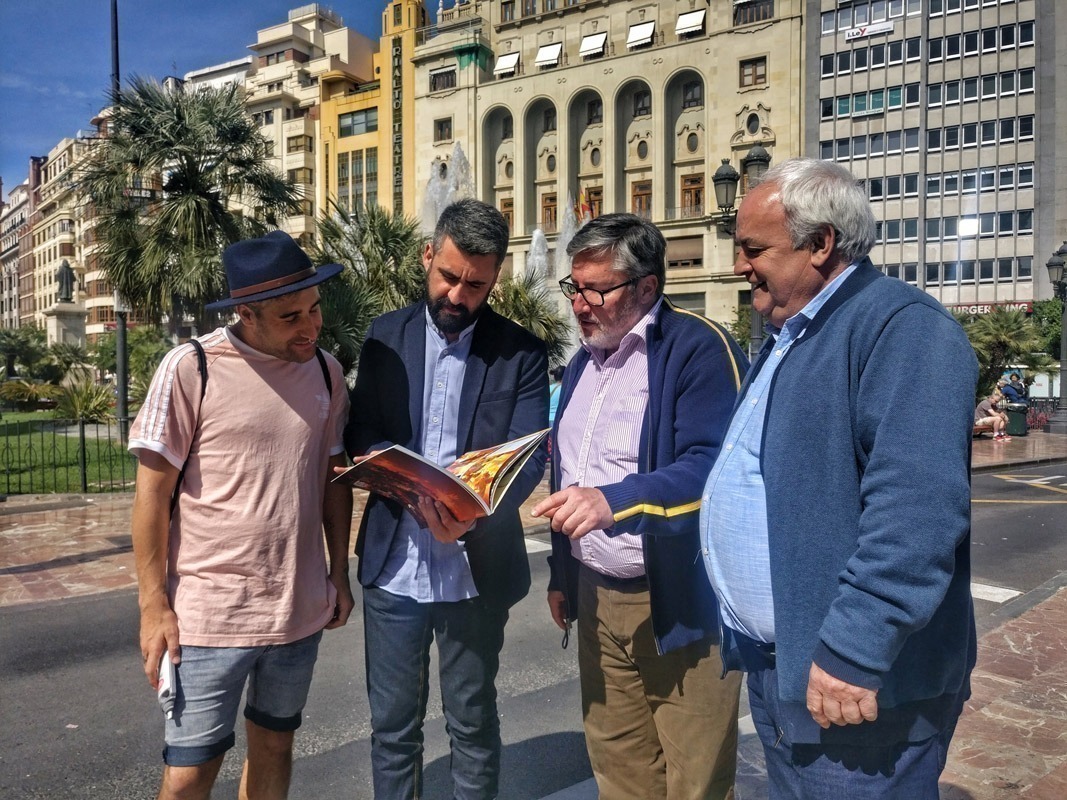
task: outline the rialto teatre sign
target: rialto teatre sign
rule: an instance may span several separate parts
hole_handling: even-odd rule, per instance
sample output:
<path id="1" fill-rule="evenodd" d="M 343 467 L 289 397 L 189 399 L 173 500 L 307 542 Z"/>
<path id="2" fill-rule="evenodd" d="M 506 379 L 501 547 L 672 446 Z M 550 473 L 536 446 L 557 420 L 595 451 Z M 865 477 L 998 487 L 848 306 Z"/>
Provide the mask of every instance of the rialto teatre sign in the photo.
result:
<path id="1" fill-rule="evenodd" d="M 873 23 L 868 25 L 847 30 L 845 33 L 845 40 L 850 41 L 880 34 L 893 32 L 894 28 L 894 23 L 890 21 L 885 22 Z"/>
<path id="2" fill-rule="evenodd" d="M 991 313 L 995 309 L 999 309 L 1005 311 L 1021 311 L 1029 313 L 1032 311 L 1032 302 L 1027 301 L 1023 302 L 1015 302 L 980 304 L 946 305 L 947 309 L 965 314 L 974 315 L 978 315 Z"/>

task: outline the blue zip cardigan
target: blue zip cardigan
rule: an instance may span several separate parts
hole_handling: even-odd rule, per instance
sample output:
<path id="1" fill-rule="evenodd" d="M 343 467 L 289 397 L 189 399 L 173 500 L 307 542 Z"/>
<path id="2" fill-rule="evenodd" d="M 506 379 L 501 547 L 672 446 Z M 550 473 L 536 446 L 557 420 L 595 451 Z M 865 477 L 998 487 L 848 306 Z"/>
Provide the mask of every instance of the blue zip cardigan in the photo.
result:
<path id="1" fill-rule="evenodd" d="M 865 258 L 823 307 L 782 359 L 769 390 L 760 462 L 766 490 L 777 656 L 779 713 L 791 742 L 847 741 L 881 743 L 924 739 L 940 731 L 969 693 L 969 674 L 975 662 L 976 642 L 970 587 L 970 446 L 978 362 L 959 323 L 929 295 L 901 281 L 887 278 Z M 820 730 L 804 706 L 811 661 L 842 680 L 878 690 L 878 722 Z M 739 404 L 774 343 L 769 340 L 740 392 Z M 924 385 L 924 400 L 915 399 L 914 385 Z"/>
<path id="2" fill-rule="evenodd" d="M 698 528 L 700 502 L 704 484 L 722 443 L 727 421 L 748 363 L 740 348 L 724 328 L 698 315 L 676 308 L 666 298 L 648 332 L 649 399 L 643 422 L 637 472 L 614 484 L 600 487 L 612 509 L 615 521 L 611 534 L 626 533 L 642 534 L 644 562 L 650 585 L 652 626 L 660 654 L 697 641 L 717 638 L 718 607 L 702 562 Z M 571 555 L 569 538 L 553 532 L 549 590 L 562 590 L 567 598 L 569 619 L 577 619 L 577 579 L 579 562 Z M 577 380 L 591 356 L 582 347 L 565 370 L 553 435 L 558 441 L 558 429 Z M 553 447 L 551 474 L 553 492 L 559 489 L 559 447 Z"/>

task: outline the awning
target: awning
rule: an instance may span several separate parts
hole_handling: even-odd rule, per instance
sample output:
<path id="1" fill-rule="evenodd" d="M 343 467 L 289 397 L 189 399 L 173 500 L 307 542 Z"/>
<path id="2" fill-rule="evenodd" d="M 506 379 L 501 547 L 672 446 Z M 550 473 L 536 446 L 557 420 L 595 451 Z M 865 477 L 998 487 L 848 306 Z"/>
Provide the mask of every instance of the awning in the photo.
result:
<path id="1" fill-rule="evenodd" d="M 655 29 L 655 21 L 651 21 L 630 26 L 627 41 L 627 47 L 632 48 L 644 45 L 650 43 L 653 37 Z"/>
<path id="2" fill-rule="evenodd" d="M 602 55 L 606 46 L 607 32 L 602 32 L 584 36 L 580 45 L 579 56 L 583 58 Z"/>
<path id="3" fill-rule="evenodd" d="M 706 12 L 706 9 L 700 9 L 682 14 L 678 17 L 676 25 L 675 34 L 680 35 L 696 32 L 703 29 Z"/>
<path id="4" fill-rule="evenodd" d="M 450 72 L 456 72 L 456 66 L 457 65 L 453 64 L 448 66 L 430 69 L 429 74 L 434 75 Z"/>
<path id="5" fill-rule="evenodd" d="M 496 63 L 493 71 L 495 75 L 509 74 L 514 73 L 517 68 L 520 56 L 520 52 L 509 52 L 501 55 L 496 59 Z"/>
<path id="6" fill-rule="evenodd" d="M 558 65 L 562 51 L 563 43 L 554 43 L 539 47 L 535 60 L 535 67 L 549 67 Z"/>

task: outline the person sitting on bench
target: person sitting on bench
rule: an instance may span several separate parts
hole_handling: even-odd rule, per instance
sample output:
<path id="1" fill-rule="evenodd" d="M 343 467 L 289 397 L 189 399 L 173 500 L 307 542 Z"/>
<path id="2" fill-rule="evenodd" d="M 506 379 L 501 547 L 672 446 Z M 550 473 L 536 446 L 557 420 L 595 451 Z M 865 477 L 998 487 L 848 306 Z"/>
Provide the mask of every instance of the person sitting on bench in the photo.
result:
<path id="1" fill-rule="evenodd" d="M 1007 421 L 1007 413 L 997 410 L 997 403 L 1001 401 L 1004 396 L 998 391 L 994 391 L 984 400 L 978 404 L 975 410 L 975 426 L 981 426 L 988 425 L 993 427 L 994 441 L 1005 441 L 1011 439 L 1005 432 Z"/>

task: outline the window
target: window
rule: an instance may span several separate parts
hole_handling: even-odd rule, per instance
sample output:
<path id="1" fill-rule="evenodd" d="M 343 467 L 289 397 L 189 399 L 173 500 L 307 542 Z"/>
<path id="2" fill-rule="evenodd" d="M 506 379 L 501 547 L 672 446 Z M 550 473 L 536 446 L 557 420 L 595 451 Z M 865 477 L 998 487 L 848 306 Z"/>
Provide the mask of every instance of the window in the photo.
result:
<path id="1" fill-rule="evenodd" d="M 927 149 L 933 151 L 940 150 L 942 145 L 942 131 L 936 128 L 927 130 Z"/>
<path id="2" fill-rule="evenodd" d="M 942 84 L 933 83 L 928 85 L 927 98 L 927 102 L 929 106 L 940 106 L 942 103 L 942 94 L 943 88 Z"/>
<path id="3" fill-rule="evenodd" d="M 543 230 L 551 232 L 556 230 L 557 212 L 557 194 L 554 192 L 546 192 L 541 199 L 541 219 Z"/>
<path id="4" fill-rule="evenodd" d="M 288 170 L 288 178 L 291 183 L 295 184 L 308 185 L 313 184 L 313 170 L 310 168 L 300 168 Z"/>
<path id="5" fill-rule="evenodd" d="M 1018 90 L 1020 94 L 1034 92 L 1034 69 L 1031 68 L 1027 69 L 1019 70 L 1018 79 L 1019 88 Z"/>
<path id="6" fill-rule="evenodd" d="M 883 241 L 891 243 L 900 241 L 901 237 L 901 220 L 886 220 L 883 229 Z"/>
<path id="7" fill-rule="evenodd" d="M 1029 140 L 1034 138 L 1034 115 L 1019 117 L 1019 140 Z"/>
<path id="8" fill-rule="evenodd" d="M 918 105 L 920 101 L 920 83 L 910 83 L 905 86 L 905 106 L 911 106 Z"/>
<path id="9" fill-rule="evenodd" d="M 1015 48 L 1015 38 L 1016 30 L 1015 25 L 1005 25 L 1000 28 L 1000 46 L 1002 49 Z"/>
<path id="10" fill-rule="evenodd" d="M 868 191 L 870 199 L 875 200 L 882 199 L 884 196 L 884 186 L 882 178 L 870 178 L 868 181 Z"/>
<path id="11" fill-rule="evenodd" d="M 871 69 L 885 66 L 885 44 L 878 44 L 872 46 L 869 51 L 870 57 L 870 65 Z"/>
<path id="12" fill-rule="evenodd" d="M 998 214 L 998 231 L 999 235 L 1009 235 L 1013 233 L 1014 229 L 1014 221 L 1015 213 L 1012 211 L 1003 211 Z"/>
<path id="13" fill-rule="evenodd" d="M 978 235 L 984 237 L 995 235 L 995 227 L 996 215 L 990 212 L 980 214 L 978 220 Z"/>
<path id="14" fill-rule="evenodd" d="M 962 142 L 964 147 L 972 147 L 977 145 L 978 131 L 978 127 L 977 123 L 966 123 L 961 126 L 962 130 Z"/>
<path id="15" fill-rule="evenodd" d="M 680 14 L 677 20 L 675 34 L 680 37 L 688 37 L 697 35 L 704 32 L 704 25 L 706 9 L 699 9 L 697 10 Z"/>
<path id="16" fill-rule="evenodd" d="M 852 51 L 842 51 L 837 54 L 837 71 L 840 73 L 846 73 L 850 71 L 851 67 L 851 61 Z"/>
<path id="17" fill-rule="evenodd" d="M 928 55 L 930 61 L 942 61 L 944 51 L 943 40 L 934 38 L 929 40 L 928 45 Z"/>
<path id="18" fill-rule="evenodd" d="M 601 99 L 597 98 L 592 100 L 587 103 L 587 124 L 590 125 L 602 123 L 603 119 L 603 103 Z"/>
<path id="19" fill-rule="evenodd" d="M 1000 142 L 1012 142 L 1015 138 L 1015 132 L 1016 122 L 1015 118 L 1007 118 L 1000 120 Z"/>
<path id="20" fill-rule="evenodd" d="M 868 65 L 868 50 L 865 48 L 861 48 L 853 52 L 853 71 L 859 71 L 866 70 Z"/>
<path id="21" fill-rule="evenodd" d="M 996 172 L 995 168 L 989 167 L 984 167 L 979 169 L 978 179 L 980 191 L 991 191 L 996 189 Z"/>
<path id="22" fill-rule="evenodd" d="M 429 90 L 432 92 L 445 90 L 457 87 L 457 71 L 455 67 L 449 67 L 430 71 L 430 77 Z"/>
<path id="23" fill-rule="evenodd" d="M 885 151 L 885 133 L 876 133 L 870 135 L 869 145 L 869 152 L 871 156 L 883 155 Z"/>
<path id="24" fill-rule="evenodd" d="M 999 189 L 1014 189 L 1015 175 L 1016 171 L 1014 166 L 1000 168 L 997 181 Z"/>
<path id="25" fill-rule="evenodd" d="M 704 105 L 703 94 L 703 83 L 700 81 L 690 81 L 683 83 L 682 87 L 683 103 L 683 108 L 689 108 L 700 107 Z"/>
<path id="26" fill-rule="evenodd" d="M 917 241 L 918 236 L 917 231 L 918 222 L 917 218 L 908 218 L 903 221 L 903 241 Z"/>
<path id="27" fill-rule="evenodd" d="M 835 74 L 834 61 L 834 55 L 823 55 L 820 60 L 821 70 L 821 77 L 831 77 Z"/>
<path id="28" fill-rule="evenodd" d="M 511 75 L 517 72 L 520 53 L 516 52 L 504 53 L 497 57 L 493 72 L 494 76 L 502 76 Z"/>
<path id="29" fill-rule="evenodd" d="M 1011 280 L 1013 273 L 1013 262 L 1011 258 L 1000 258 L 998 261 L 998 278 L 1002 280 Z"/>
<path id="30" fill-rule="evenodd" d="M 655 35 L 655 21 L 649 21 L 636 24 L 630 26 L 627 39 L 627 49 L 634 49 L 651 44 Z"/>
<path id="31" fill-rule="evenodd" d="M 744 60 L 740 62 L 740 79 L 739 86 L 745 87 L 765 84 L 767 82 L 766 67 L 766 57 Z"/>
<path id="32" fill-rule="evenodd" d="M 508 114 L 503 117 L 501 121 L 501 139 L 503 140 L 512 139 L 514 135 L 513 131 L 514 129 L 514 124 L 512 115 Z"/>
<path id="33" fill-rule="evenodd" d="M 926 183 L 926 194 L 932 196 L 940 195 L 941 191 L 941 176 L 938 174 L 934 175 L 928 175 Z"/>
<path id="34" fill-rule="evenodd" d="M 888 63 L 891 65 L 903 63 L 903 48 L 904 44 L 902 40 L 897 40 L 888 43 Z"/>
<path id="35" fill-rule="evenodd" d="M 313 148 L 313 137 L 300 135 L 287 138 L 287 153 L 308 152 L 312 152 Z"/>
<path id="36" fill-rule="evenodd" d="M 960 132 L 958 126 L 949 126 L 944 129 L 944 147 L 946 150 L 959 148 L 960 140 Z"/>
<path id="37" fill-rule="evenodd" d="M 965 102 L 976 100 L 978 97 L 978 78 L 966 78 L 963 82 L 963 98 Z"/>
<path id="38" fill-rule="evenodd" d="M 595 218 L 600 216 L 602 212 L 603 196 L 603 188 L 598 186 L 596 187 L 590 187 L 587 191 L 587 196 L 589 203 L 592 217 Z"/>
<path id="39" fill-rule="evenodd" d="M 945 59 L 959 58 L 961 54 L 961 36 L 958 34 L 954 34 L 945 37 Z"/>
<path id="40" fill-rule="evenodd" d="M 970 31 L 963 34 L 963 52 L 965 56 L 976 55 L 979 51 L 979 37 L 980 35 L 978 31 Z"/>
<path id="41" fill-rule="evenodd" d="M 820 159 L 825 160 L 832 160 L 834 157 L 834 141 L 820 141 Z"/>
<path id="42" fill-rule="evenodd" d="M 886 153 L 889 154 L 897 153 L 901 151 L 902 138 L 902 131 L 889 131 L 886 135 Z"/>
<path id="43" fill-rule="evenodd" d="M 985 282 L 992 282 L 994 278 L 994 259 L 984 259 L 979 261 L 979 280 Z"/>
<path id="44" fill-rule="evenodd" d="M 1018 222 L 1016 231 L 1019 233 L 1028 234 L 1033 232 L 1033 210 L 1019 210 L 1017 216 Z"/>
<path id="45" fill-rule="evenodd" d="M 982 29 L 982 48 L 983 52 L 991 52 L 997 50 L 998 30 L 995 28 Z"/>
<path id="46" fill-rule="evenodd" d="M 696 175 L 687 175 L 682 177 L 682 191 L 681 204 L 683 218 L 702 216 L 704 212 L 704 203 L 705 181 L 703 173 Z"/>
<path id="47" fill-rule="evenodd" d="M 836 140 L 836 160 L 847 160 L 849 156 L 849 148 L 850 140 L 846 138 Z"/>
<path id="48" fill-rule="evenodd" d="M 993 98 L 997 96 L 997 75 L 988 75 L 981 78 L 981 97 L 984 99 Z"/>
<path id="49" fill-rule="evenodd" d="M 584 59 L 591 59 L 603 56 L 605 51 L 606 45 L 607 33 L 603 32 L 588 35 L 582 38 L 579 50 L 579 56 Z"/>
<path id="50" fill-rule="evenodd" d="M 1028 22 L 1023 22 L 1019 24 L 1019 46 L 1021 47 L 1035 44 L 1034 43 L 1035 38 L 1034 33 L 1034 22 L 1030 21 Z"/>
<path id="51" fill-rule="evenodd" d="M 867 136 L 854 136 L 851 145 L 853 158 L 862 158 L 866 157 L 867 151 Z"/>
<path id="52" fill-rule="evenodd" d="M 549 108 L 544 110 L 543 115 L 543 132 L 549 132 L 557 130 L 557 117 L 555 108 Z"/>
<path id="53" fill-rule="evenodd" d="M 905 47 L 905 56 L 907 61 L 919 60 L 921 56 L 921 37 L 914 37 L 906 40 Z"/>
<path id="54" fill-rule="evenodd" d="M 987 145 L 996 144 L 997 136 L 997 121 L 987 121 L 981 123 L 980 132 L 981 130 L 981 145 Z"/>
<path id="55" fill-rule="evenodd" d="M 957 190 L 957 183 L 961 186 L 963 194 L 973 193 L 976 191 L 977 181 L 977 171 L 972 169 L 962 171 L 959 176 L 953 174 L 951 177 L 951 190 L 954 195 Z M 947 190 L 950 185 L 949 176 L 946 176 L 945 183 Z"/>
<path id="56" fill-rule="evenodd" d="M 901 176 L 888 176 L 886 179 L 886 199 L 892 199 L 899 198 L 901 193 Z"/>
<path id="57" fill-rule="evenodd" d="M 925 271 L 925 285 L 937 285 L 940 281 L 940 264 L 936 263 L 927 263 Z"/>
<path id="58" fill-rule="evenodd" d="M 340 115 L 338 119 L 339 127 L 339 136 L 343 137 L 378 131 L 378 108 L 372 108 L 361 111 L 352 112 Z"/>
<path id="59" fill-rule="evenodd" d="M 1032 256 L 1020 256 L 1017 260 L 1017 277 L 1021 279 L 1028 278 L 1032 278 Z"/>
<path id="60" fill-rule="evenodd" d="M 434 143 L 451 141 L 453 137 L 452 126 L 452 117 L 434 120 Z"/>
<path id="61" fill-rule="evenodd" d="M 821 29 L 822 35 L 830 35 L 836 32 L 836 14 L 832 11 L 822 13 L 821 18 Z"/>
<path id="62" fill-rule="evenodd" d="M 957 81 L 950 81 L 944 85 L 945 89 L 944 94 L 944 102 L 946 105 L 953 104 L 958 104 L 960 100 L 960 83 Z"/>
<path id="63" fill-rule="evenodd" d="M 504 0 L 501 4 L 501 20 L 505 22 L 515 20 L 515 5 L 514 0 Z"/>
<path id="64" fill-rule="evenodd" d="M 834 115 L 834 107 L 835 103 L 833 98 L 823 98 L 820 102 L 820 109 L 821 119 L 825 120 L 828 119 L 832 119 Z"/>
<path id="65" fill-rule="evenodd" d="M 1017 186 L 1020 188 L 1029 187 L 1033 185 L 1033 163 L 1018 164 L 1018 175 Z"/>
<path id="66" fill-rule="evenodd" d="M 535 57 L 535 66 L 539 69 L 543 70 L 555 68 L 559 65 L 562 52 L 563 44 L 558 42 L 540 46 Z"/>
<path id="67" fill-rule="evenodd" d="M 637 90 L 633 96 L 633 114 L 634 118 L 651 115 L 652 111 L 651 100 L 651 92 L 648 90 Z"/>
<path id="68" fill-rule="evenodd" d="M 650 180 L 635 181 L 631 186 L 631 209 L 632 213 L 645 219 L 651 219 L 652 184 Z"/>

